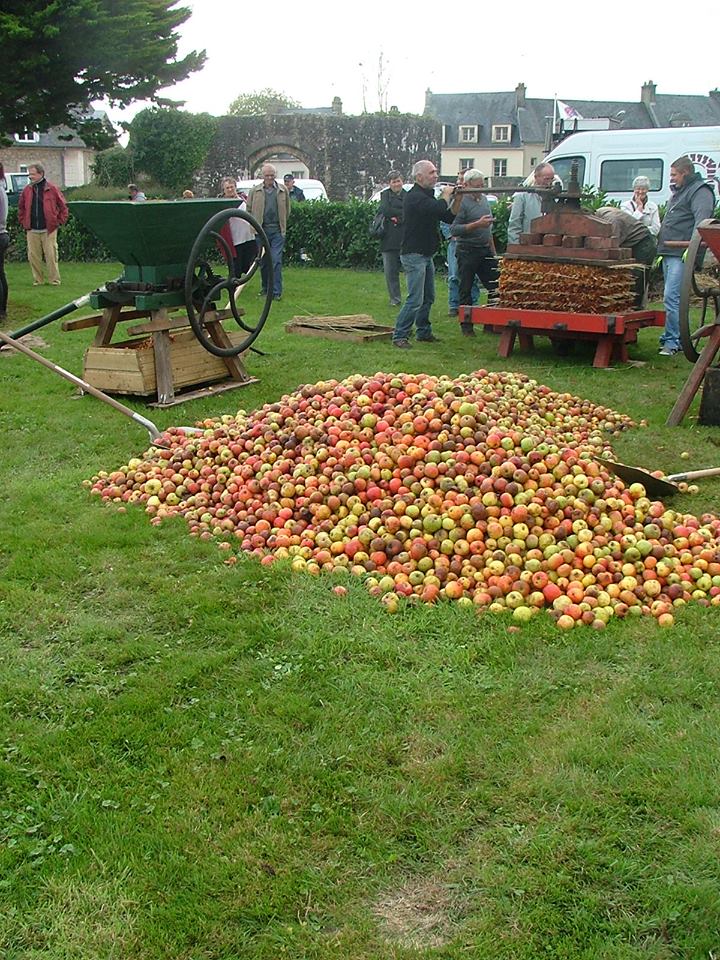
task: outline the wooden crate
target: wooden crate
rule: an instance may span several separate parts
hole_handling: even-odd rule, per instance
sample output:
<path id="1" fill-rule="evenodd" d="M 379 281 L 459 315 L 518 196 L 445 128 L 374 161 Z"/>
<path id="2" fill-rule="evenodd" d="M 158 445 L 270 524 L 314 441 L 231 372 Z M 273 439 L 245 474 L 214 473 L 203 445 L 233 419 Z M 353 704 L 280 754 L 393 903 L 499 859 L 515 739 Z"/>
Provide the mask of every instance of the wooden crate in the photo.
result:
<path id="1" fill-rule="evenodd" d="M 292 321 L 285 325 L 285 331 L 288 333 L 361 343 L 388 340 L 392 338 L 393 328 L 378 324 L 370 315 L 359 315 L 333 316 L 314 316 L 310 317 L 300 316 L 293 317 Z"/>
<path id="2" fill-rule="evenodd" d="M 88 346 L 84 356 L 84 378 L 92 385 L 112 393 L 147 396 L 157 392 L 154 343 L 151 337 L 120 342 L 102 347 Z M 170 361 L 173 387 L 177 390 L 194 385 L 225 380 L 229 375 L 227 366 L 222 359 L 211 354 L 202 347 L 190 329 L 184 329 L 170 334 Z M 247 334 L 242 331 L 233 331 L 228 334 L 233 344 L 239 343 Z"/>

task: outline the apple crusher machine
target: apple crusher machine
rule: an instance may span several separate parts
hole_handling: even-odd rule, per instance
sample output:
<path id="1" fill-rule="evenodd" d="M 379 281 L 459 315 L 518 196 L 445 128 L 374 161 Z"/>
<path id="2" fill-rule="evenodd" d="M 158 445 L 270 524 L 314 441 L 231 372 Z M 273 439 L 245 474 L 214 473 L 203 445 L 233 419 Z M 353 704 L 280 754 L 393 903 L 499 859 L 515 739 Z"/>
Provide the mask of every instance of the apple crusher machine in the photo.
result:
<path id="1" fill-rule="evenodd" d="M 193 199 L 172 201 L 120 202 L 71 201 L 70 210 L 124 266 L 122 275 L 9 335 L 0 332 L 1 341 L 44 362 L 18 339 L 87 305 L 101 313 L 62 323 L 64 331 L 97 327 L 94 343 L 85 353 L 83 381 L 71 374 L 65 378 L 108 403 L 111 399 L 100 391 L 138 395 L 156 394 L 159 408 L 207 391 L 175 397 L 177 388 L 222 381 L 212 392 L 257 382 L 246 371 L 241 358 L 252 346 L 265 324 L 272 302 L 272 265 L 268 256 L 268 280 L 263 300 L 239 295 L 259 272 L 260 261 L 270 245 L 264 230 L 250 214 L 238 208 L 239 200 Z M 234 217 L 248 222 L 259 240 L 257 256 L 246 273 L 236 273 L 230 226 Z M 139 320 L 126 331 L 132 339 L 119 343 L 110 343 L 120 323 Z M 222 323 L 232 318 L 238 327 L 228 332 Z M 130 416 L 133 412 L 115 401 L 110 404 Z M 64 376 L 67 372 L 45 360 L 45 364 Z M 240 307 L 253 301 L 253 309 Z M 221 310 L 218 305 L 227 299 L 227 305 Z"/>

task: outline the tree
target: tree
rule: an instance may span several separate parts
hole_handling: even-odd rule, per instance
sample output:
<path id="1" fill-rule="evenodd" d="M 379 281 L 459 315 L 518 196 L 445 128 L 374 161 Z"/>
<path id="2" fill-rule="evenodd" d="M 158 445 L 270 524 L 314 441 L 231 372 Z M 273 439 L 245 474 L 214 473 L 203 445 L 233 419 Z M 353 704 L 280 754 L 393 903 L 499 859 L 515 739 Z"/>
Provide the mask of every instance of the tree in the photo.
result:
<path id="1" fill-rule="evenodd" d="M 156 92 L 181 80 L 202 67 L 206 53 L 194 51 L 177 60 L 178 29 L 192 14 L 188 7 L 173 8 L 177 0 L 4 0 L 0 9 L 0 32 L 2 52 L 0 95 L 0 134 L 66 125 L 92 141 L 94 130 L 85 122 L 92 101 L 107 98 L 114 107 L 145 99 L 162 103 Z"/>
<path id="2" fill-rule="evenodd" d="M 189 185 L 195 172 L 203 165 L 216 131 L 216 119 L 207 114 L 192 114 L 177 109 L 159 108 L 148 108 L 137 114 L 130 127 L 130 139 L 128 147 L 136 171 L 143 171 L 165 186 L 177 191 Z"/>
<path id="3" fill-rule="evenodd" d="M 134 160 L 132 152 L 126 148 L 117 145 L 96 154 L 92 166 L 94 180 L 99 185 L 104 187 L 111 186 L 124 186 L 135 179 Z"/>
<path id="4" fill-rule="evenodd" d="M 229 106 L 228 111 L 229 115 L 244 116 L 256 116 L 271 113 L 276 113 L 285 108 L 299 108 L 300 104 L 283 93 L 269 88 L 265 88 L 259 91 L 239 95 Z"/>

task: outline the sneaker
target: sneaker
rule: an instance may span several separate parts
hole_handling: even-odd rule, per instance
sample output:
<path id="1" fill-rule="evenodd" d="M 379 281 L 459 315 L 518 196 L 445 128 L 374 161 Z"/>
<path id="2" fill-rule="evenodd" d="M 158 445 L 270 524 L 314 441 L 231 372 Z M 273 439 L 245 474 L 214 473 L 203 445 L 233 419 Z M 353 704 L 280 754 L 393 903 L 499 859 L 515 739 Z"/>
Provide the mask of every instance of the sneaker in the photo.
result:
<path id="1" fill-rule="evenodd" d="M 59 280 L 54 280 L 49 282 L 52 285 L 57 285 L 57 286 L 61 285 L 61 281 Z"/>
<path id="2" fill-rule="evenodd" d="M 260 297 L 264 297 L 267 296 L 267 291 L 265 290 L 261 290 L 257 295 Z"/>
<path id="3" fill-rule="evenodd" d="M 36 286 L 43 285 L 43 281 L 33 281 L 33 286 Z"/>
<path id="4" fill-rule="evenodd" d="M 456 308 L 450 308 L 448 311 L 448 316 L 451 317 L 457 317 L 458 313 L 458 309 Z"/>
<path id="5" fill-rule="evenodd" d="M 390 301 L 390 306 L 395 307 L 396 307 L 400 306 L 401 302 L 400 300 L 394 300 Z"/>
<path id="6" fill-rule="evenodd" d="M 281 294 L 274 294 L 273 299 L 276 301 L 280 301 L 282 298 Z"/>
<path id="7" fill-rule="evenodd" d="M 411 349 L 411 343 L 406 339 L 401 339 L 397 340 L 392 341 L 394 347 L 401 349 Z"/>
<path id="8" fill-rule="evenodd" d="M 461 331 L 463 336 L 470 337 L 475 337 L 475 331 L 473 327 L 463 327 Z"/>
<path id="9" fill-rule="evenodd" d="M 433 343 L 442 342 L 441 339 L 432 334 L 429 337 L 417 338 L 417 342 L 429 343 Z"/>
<path id="10" fill-rule="evenodd" d="M 667 357 L 676 355 L 680 352 L 680 348 L 674 348 L 663 345 L 658 352 L 659 356 L 663 356 Z"/>

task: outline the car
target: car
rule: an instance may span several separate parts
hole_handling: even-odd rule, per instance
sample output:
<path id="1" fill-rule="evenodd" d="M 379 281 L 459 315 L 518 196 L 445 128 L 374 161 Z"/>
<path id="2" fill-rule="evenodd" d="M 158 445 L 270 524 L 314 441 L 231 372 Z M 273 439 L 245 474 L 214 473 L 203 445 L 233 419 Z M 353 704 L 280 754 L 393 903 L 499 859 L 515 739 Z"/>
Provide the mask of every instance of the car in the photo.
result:
<path id="1" fill-rule="evenodd" d="M 6 189 L 7 197 L 9 206 L 17 206 L 19 201 L 19 197 L 23 189 L 29 182 L 29 174 L 26 172 L 18 172 L 14 173 L 5 173 Z"/>
<path id="2" fill-rule="evenodd" d="M 305 195 L 305 199 L 309 201 L 324 200 L 328 200 L 328 196 L 324 185 L 320 180 L 309 178 L 305 179 L 295 179 L 295 186 L 302 190 Z M 260 178 L 250 179 L 237 181 L 237 190 L 241 193 L 247 194 L 253 186 L 263 183 Z"/>

